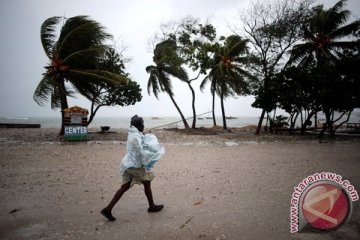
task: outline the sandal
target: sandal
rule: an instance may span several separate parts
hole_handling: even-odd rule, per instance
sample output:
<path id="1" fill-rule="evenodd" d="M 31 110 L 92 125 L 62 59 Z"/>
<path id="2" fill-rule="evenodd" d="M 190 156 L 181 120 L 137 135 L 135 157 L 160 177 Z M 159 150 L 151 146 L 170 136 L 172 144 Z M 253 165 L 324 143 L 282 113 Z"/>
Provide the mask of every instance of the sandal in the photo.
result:
<path id="1" fill-rule="evenodd" d="M 148 208 L 148 212 L 157 212 L 162 210 L 164 206 L 165 205 L 155 205 L 153 206 Z"/>
<path id="2" fill-rule="evenodd" d="M 111 212 L 110 212 L 105 208 L 101 210 L 101 214 L 110 221 L 115 221 L 116 219 L 116 218 L 112 216 Z"/>

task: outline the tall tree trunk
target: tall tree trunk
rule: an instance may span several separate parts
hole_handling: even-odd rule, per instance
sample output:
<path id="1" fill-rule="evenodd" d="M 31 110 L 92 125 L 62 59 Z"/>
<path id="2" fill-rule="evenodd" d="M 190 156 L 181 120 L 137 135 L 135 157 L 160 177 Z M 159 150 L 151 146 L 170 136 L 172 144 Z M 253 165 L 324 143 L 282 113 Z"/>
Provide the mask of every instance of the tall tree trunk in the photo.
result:
<path id="1" fill-rule="evenodd" d="M 260 135 L 261 127 L 262 129 L 262 124 L 265 114 L 266 110 L 265 112 L 265 109 L 263 109 L 259 120 L 255 135 Z"/>
<path id="2" fill-rule="evenodd" d="M 221 99 L 221 108 L 222 112 L 223 124 L 223 129 L 226 130 L 227 128 L 226 118 L 224 104 L 224 98 L 222 93 L 220 97 Z"/>
<path id="3" fill-rule="evenodd" d="M 263 68 L 265 72 L 264 73 L 264 86 L 265 94 L 267 94 L 269 87 L 268 88 L 269 82 L 268 84 L 270 76 L 270 75 L 267 63 L 266 64 L 266 60 L 263 64 Z M 260 135 L 261 130 L 263 121 L 265 114 L 268 111 L 265 108 L 269 109 L 269 107 L 267 106 L 263 108 L 262 111 L 258 124 L 255 134 L 256 135 Z"/>
<path id="4" fill-rule="evenodd" d="M 319 134 L 320 139 L 324 134 L 326 130 L 329 130 L 331 136 L 332 134 L 332 129 L 331 114 L 330 109 L 326 108 L 324 108 L 323 113 L 324 111 L 326 120 L 324 124 L 323 125 L 322 131 Z"/>
<path id="5" fill-rule="evenodd" d="M 329 115 L 327 117 L 328 126 L 329 130 L 330 136 L 334 136 L 335 134 L 334 128 L 333 125 L 334 123 L 332 115 L 335 113 L 333 111 L 329 111 Z"/>
<path id="6" fill-rule="evenodd" d="M 61 120 L 62 118 L 61 123 L 61 128 L 59 134 L 61 136 L 63 136 L 65 131 L 64 128 L 65 128 L 64 123 L 65 114 L 63 110 L 64 109 L 66 109 L 62 107 L 61 112 Z"/>
<path id="7" fill-rule="evenodd" d="M 175 101 L 175 100 L 171 94 L 169 94 L 169 96 L 171 99 L 176 108 L 180 115 L 184 125 L 185 129 L 189 129 L 189 126 L 185 118 L 180 109 Z"/>
<path id="8" fill-rule="evenodd" d="M 212 92 L 212 112 L 213 122 L 214 126 L 218 125 L 216 124 L 215 111 L 215 92 Z"/>
<path id="9" fill-rule="evenodd" d="M 196 127 L 196 116 L 195 101 L 195 92 L 189 81 L 188 84 L 188 85 L 191 91 L 192 95 L 192 104 L 193 116 L 192 129 L 195 129 Z"/>
<path id="10" fill-rule="evenodd" d="M 61 115 L 62 119 L 61 123 L 61 127 L 59 135 L 62 136 L 63 136 L 65 131 L 64 132 L 65 127 L 64 124 L 65 116 L 64 109 L 66 109 L 68 108 L 68 104 L 65 89 L 65 84 L 63 79 L 60 80 L 60 83 L 61 99 Z"/>
<path id="11" fill-rule="evenodd" d="M 310 112 L 307 117 L 305 121 L 302 125 L 301 130 L 301 132 L 302 136 L 304 134 L 307 127 L 308 125 L 309 127 L 309 124 L 311 120 L 311 119 L 313 116 L 315 112 Z"/>
<path id="12" fill-rule="evenodd" d="M 291 135 L 295 133 L 295 125 L 298 117 L 300 113 L 299 112 L 298 110 L 297 112 L 292 115 L 290 122 L 289 135 Z"/>
<path id="13" fill-rule="evenodd" d="M 91 107 L 90 116 L 87 122 L 87 126 L 89 126 L 93 120 L 97 112 L 100 108 L 100 107 L 105 106 L 107 105 L 103 104 L 105 105 L 99 105 L 95 107 L 94 104 L 94 102 L 93 102 Z"/>

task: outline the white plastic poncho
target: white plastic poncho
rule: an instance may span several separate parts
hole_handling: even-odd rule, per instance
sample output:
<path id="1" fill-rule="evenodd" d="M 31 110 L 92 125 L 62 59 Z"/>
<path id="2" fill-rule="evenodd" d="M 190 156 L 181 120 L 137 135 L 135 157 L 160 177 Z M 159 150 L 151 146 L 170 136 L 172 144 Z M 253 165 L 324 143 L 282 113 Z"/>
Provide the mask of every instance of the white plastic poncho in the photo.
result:
<path id="1" fill-rule="evenodd" d="M 128 133 L 127 146 L 127 152 L 121 162 L 120 167 L 120 172 L 122 176 L 128 168 L 144 168 L 148 171 L 152 169 L 154 165 L 165 153 L 165 148 L 158 143 L 156 136 L 152 134 L 148 134 L 144 135 L 135 127 L 131 126 Z"/>

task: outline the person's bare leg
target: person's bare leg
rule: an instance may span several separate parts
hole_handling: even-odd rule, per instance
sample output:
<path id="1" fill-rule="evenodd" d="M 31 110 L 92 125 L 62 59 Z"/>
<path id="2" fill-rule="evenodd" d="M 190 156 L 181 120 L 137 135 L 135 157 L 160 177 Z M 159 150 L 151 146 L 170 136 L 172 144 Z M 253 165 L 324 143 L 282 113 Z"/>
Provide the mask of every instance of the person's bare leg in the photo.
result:
<path id="1" fill-rule="evenodd" d="M 143 183 L 144 187 L 144 191 L 148 201 L 149 205 L 148 212 L 157 212 L 163 209 L 164 206 L 162 205 L 155 205 L 153 199 L 151 187 L 151 182 L 149 181 L 144 181 Z"/>
<path id="2" fill-rule="evenodd" d="M 129 183 L 123 184 L 120 189 L 116 192 L 113 198 L 109 204 L 101 211 L 101 214 L 109 220 L 112 221 L 117 220 L 112 216 L 111 212 L 116 203 L 117 203 L 125 192 L 130 189 L 130 181 Z"/>

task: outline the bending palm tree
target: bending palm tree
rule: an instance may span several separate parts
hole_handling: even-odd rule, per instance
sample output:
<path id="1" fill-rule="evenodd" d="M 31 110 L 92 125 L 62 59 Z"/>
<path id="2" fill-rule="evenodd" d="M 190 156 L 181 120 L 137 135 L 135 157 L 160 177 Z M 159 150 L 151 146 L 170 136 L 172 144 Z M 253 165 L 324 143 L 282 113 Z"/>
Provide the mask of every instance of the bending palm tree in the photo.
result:
<path id="1" fill-rule="evenodd" d="M 172 40 L 169 39 L 157 44 L 154 50 L 154 55 L 153 60 L 156 65 L 147 66 L 146 70 L 150 75 L 148 82 L 148 92 L 150 96 L 151 89 L 157 99 L 159 92 L 164 91 L 168 94 L 180 115 L 186 129 L 190 128 L 185 118 L 175 100 L 173 94 L 171 82 L 170 77 L 172 76 L 184 81 L 189 80 L 186 71 L 181 67 L 182 61 L 176 54 L 176 43 Z"/>
<path id="2" fill-rule="evenodd" d="M 319 64 L 324 61 L 329 60 L 338 60 L 338 53 L 344 50 L 353 50 L 357 47 L 359 47 L 359 41 L 351 41 L 351 37 L 360 29 L 360 21 L 357 20 L 345 25 L 343 25 L 348 19 L 351 13 L 347 10 L 342 10 L 346 0 L 341 0 L 327 11 L 323 10 L 323 6 L 316 7 L 314 17 L 309 22 L 307 26 L 304 26 L 304 37 L 305 43 L 299 44 L 292 48 L 289 63 L 298 63 L 302 66 L 308 66 L 308 64 L 316 62 Z M 347 42 L 344 38 L 350 39 Z"/>
<path id="3" fill-rule="evenodd" d="M 93 91 L 97 83 L 102 81 L 111 83 L 115 85 L 118 84 L 126 83 L 127 79 L 125 77 L 99 68 L 99 61 L 108 47 L 102 43 L 112 36 L 107 34 L 101 25 L 85 16 L 77 16 L 72 18 L 67 19 L 60 31 L 59 38 L 56 40 L 55 32 L 62 17 L 53 17 L 46 20 L 41 27 L 41 41 L 46 54 L 50 61 L 46 67 L 47 71 L 43 74 L 43 78 L 38 85 L 34 93 L 33 98 L 39 105 L 43 105 L 50 97 L 52 109 L 61 108 L 62 116 L 62 124 L 60 134 L 64 135 L 64 114 L 63 109 L 68 108 L 67 96 L 71 96 L 74 94 L 74 90 L 87 98 L 92 100 Z M 66 85 L 65 81 L 72 86 L 73 90 Z"/>
<path id="4" fill-rule="evenodd" d="M 205 84 L 209 81 L 211 82 L 211 91 L 214 95 L 215 92 L 220 98 L 221 102 L 222 115 L 223 121 L 223 128 L 227 130 L 226 118 L 224 104 L 224 99 L 227 97 L 236 95 L 241 94 L 248 94 L 250 93 L 247 82 L 244 77 L 252 77 L 248 72 L 242 69 L 242 65 L 247 62 L 247 58 L 241 56 L 247 53 L 247 40 L 243 40 L 240 36 L 232 35 L 227 37 L 225 41 L 224 46 L 220 47 L 217 52 L 215 52 L 213 59 L 213 66 L 210 71 L 206 78 L 202 82 L 200 87 L 204 88 Z"/>
<path id="5" fill-rule="evenodd" d="M 360 46 L 359 40 L 353 40 L 360 29 L 360 21 L 357 20 L 345 25 L 350 15 L 350 11 L 342 9 L 347 0 L 341 0 L 328 10 L 323 10 L 322 6 L 315 8 L 315 14 L 304 28 L 304 37 L 305 43 L 296 45 L 291 52 L 291 56 L 288 64 L 298 63 L 300 67 L 306 68 L 312 65 L 316 67 L 318 73 L 323 72 L 325 75 L 330 73 L 328 72 L 329 66 L 338 67 L 342 54 L 347 51 L 356 51 Z M 320 135 L 324 133 L 327 128 L 329 129 L 331 134 L 334 134 L 331 118 L 331 107 L 327 101 L 325 101 L 323 107 L 326 118 L 326 122 Z M 328 92 L 323 90 L 322 92 Z"/>

